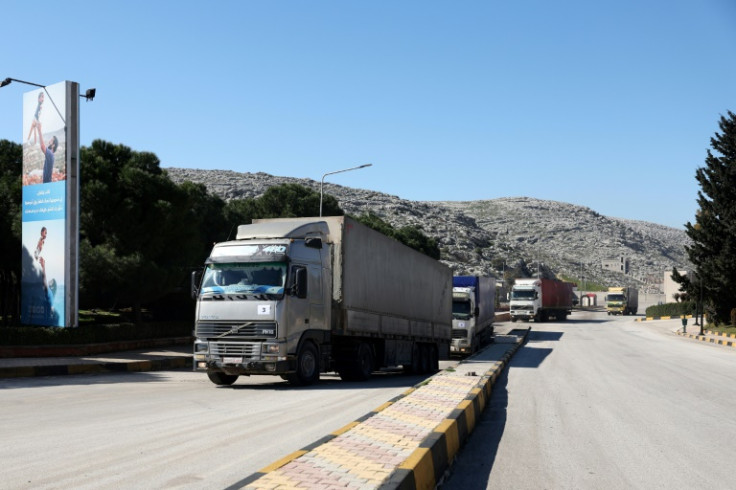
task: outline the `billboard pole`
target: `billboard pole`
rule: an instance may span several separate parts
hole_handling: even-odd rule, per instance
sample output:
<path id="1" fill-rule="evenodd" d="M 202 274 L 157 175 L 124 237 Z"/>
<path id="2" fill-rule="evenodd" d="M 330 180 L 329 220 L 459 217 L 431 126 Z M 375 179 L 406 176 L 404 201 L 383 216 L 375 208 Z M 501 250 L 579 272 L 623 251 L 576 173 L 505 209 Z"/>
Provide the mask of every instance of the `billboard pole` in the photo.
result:
<path id="1" fill-rule="evenodd" d="M 65 325 L 75 327 L 79 325 L 78 305 L 79 275 L 79 199 L 80 195 L 79 184 L 79 84 L 75 82 L 66 82 L 67 121 L 67 141 L 66 166 L 67 170 L 66 189 L 67 200 L 66 213 L 66 242 L 68 246 L 67 252 L 65 278 L 66 283 L 65 294 Z"/>

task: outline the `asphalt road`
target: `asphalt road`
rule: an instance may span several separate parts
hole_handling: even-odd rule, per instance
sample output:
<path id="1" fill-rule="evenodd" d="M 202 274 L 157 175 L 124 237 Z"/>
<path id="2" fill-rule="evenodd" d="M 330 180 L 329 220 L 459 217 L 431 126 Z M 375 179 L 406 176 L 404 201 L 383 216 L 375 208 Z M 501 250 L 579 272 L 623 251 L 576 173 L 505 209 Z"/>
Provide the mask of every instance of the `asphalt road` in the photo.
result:
<path id="1" fill-rule="evenodd" d="M 295 389 L 276 377 L 241 377 L 234 387 L 215 387 L 204 374 L 183 371 L 0 379 L 0 412 L 2 477 L 0 488 L 151 489 L 225 488 L 283 457 L 312 443 L 364 415 L 422 381 L 422 377 L 394 373 L 379 375 L 365 383 L 347 383 L 328 375 L 316 386 Z"/>
<path id="2" fill-rule="evenodd" d="M 442 485 L 442 490 L 501 488 L 526 489 L 733 489 L 736 485 L 730 457 L 736 452 L 736 350 L 690 340 L 672 333 L 680 324 L 679 320 L 635 322 L 629 317 L 609 317 L 604 313 L 574 313 L 568 322 L 533 324 L 528 343 L 516 353 L 504 375 L 496 382 L 490 403 Z"/>

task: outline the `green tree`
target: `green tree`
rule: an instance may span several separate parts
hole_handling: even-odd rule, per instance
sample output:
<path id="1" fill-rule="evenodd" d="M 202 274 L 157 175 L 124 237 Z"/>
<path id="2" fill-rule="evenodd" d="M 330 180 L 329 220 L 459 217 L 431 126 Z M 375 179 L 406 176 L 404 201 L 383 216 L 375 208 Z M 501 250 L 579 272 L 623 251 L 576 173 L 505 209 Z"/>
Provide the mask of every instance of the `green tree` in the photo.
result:
<path id="1" fill-rule="evenodd" d="M 252 219 L 259 218 L 311 217 L 319 216 L 319 193 L 299 184 L 283 184 L 270 187 L 260 197 L 253 199 L 243 199 L 230 201 L 226 204 L 224 212 L 226 221 L 229 225 L 231 238 L 235 235 L 238 225 L 251 223 Z M 323 195 L 323 216 L 340 216 L 344 214 L 337 201 L 333 196 Z"/>
<path id="2" fill-rule="evenodd" d="M 687 235 L 691 238 L 692 244 L 685 247 L 690 261 L 695 267 L 694 275 L 686 276 L 673 271 L 672 278 L 682 285 L 690 298 L 699 298 L 702 292 L 704 303 L 713 320 L 718 323 L 730 322 L 730 310 L 736 306 L 736 114 L 728 110 L 727 116 L 721 116 L 719 123 L 720 132 L 710 139 L 712 151 L 708 149 L 704 167 L 696 169 L 696 179 L 701 187 L 697 200 L 699 207 L 694 224 L 689 221 L 685 226 Z"/>
<path id="3" fill-rule="evenodd" d="M 154 154 L 134 151 L 127 147 L 97 140 L 88 148 L 82 148 L 81 156 L 80 273 L 80 302 L 97 306 L 104 304 L 132 306 L 137 320 L 141 318 L 141 309 L 143 305 L 167 294 L 187 276 L 190 269 L 201 264 L 219 229 L 225 228 L 222 212 L 224 202 L 208 194 L 204 186 L 188 183 L 178 186 L 170 180 Z"/>
<path id="4" fill-rule="evenodd" d="M 7 140 L 0 140 L 0 234 L 4 237 L 0 241 L 0 323 L 7 325 L 17 323 L 19 319 L 20 286 L 21 264 L 21 227 L 20 206 L 22 190 L 21 182 L 22 162 L 22 146 Z"/>
<path id="5" fill-rule="evenodd" d="M 319 216 L 319 193 L 299 184 L 285 184 L 271 187 L 261 196 L 256 200 L 258 217 L 263 218 L 290 217 L 302 217 Z M 329 195 L 323 195 L 322 216 L 340 216 L 344 214 L 334 197 Z"/>
<path id="6" fill-rule="evenodd" d="M 436 240 L 427 236 L 419 229 L 413 226 L 407 226 L 396 229 L 371 211 L 357 218 L 357 221 L 398 241 L 437 260 L 441 259 L 441 254 L 440 249 Z"/>

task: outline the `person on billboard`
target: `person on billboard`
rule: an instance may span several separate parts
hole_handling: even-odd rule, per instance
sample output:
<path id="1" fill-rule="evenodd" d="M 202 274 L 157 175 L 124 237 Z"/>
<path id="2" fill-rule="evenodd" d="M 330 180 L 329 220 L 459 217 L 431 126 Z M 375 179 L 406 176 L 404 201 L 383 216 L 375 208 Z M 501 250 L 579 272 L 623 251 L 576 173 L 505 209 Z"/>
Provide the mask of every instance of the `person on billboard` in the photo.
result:
<path id="1" fill-rule="evenodd" d="M 35 146 L 36 140 L 36 135 L 35 131 L 36 127 L 39 123 L 41 110 L 42 110 L 42 105 L 44 101 L 44 92 L 40 91 L 38 97 L 38 102 L 37 107 L 34 114 L 34 118 L 31 125 L 27 139 L 29 141 L 31 140 L 31 136 L 33 136 L 33 143 Z"/>
<path id="2" fill-rule="evenodd" d="M 44 225 L 41 230 L 40 235 L 41 235 L 36 248 L 34 255 L 35 259 L 41 264 L 42 268 L 45 268 L 45 263 L 44 259 L 41 255 L 43 247 L 47 234 L 47 229 Z"/>
<path id="3" fill-rule="evenodd" d="M 55 158 L 55 153 L 58 147 L 58 140 L 56 136 L 53 136 L 49 141 L 48 145 L 45 144 L 42 133 L 42 127 L 40 121 L 36 123 L 36 128 L 38 136 L 40 147 L 45 159 L 43 170 L 43 183 L 47 183 L 52 181 L 53 170 Z"/>

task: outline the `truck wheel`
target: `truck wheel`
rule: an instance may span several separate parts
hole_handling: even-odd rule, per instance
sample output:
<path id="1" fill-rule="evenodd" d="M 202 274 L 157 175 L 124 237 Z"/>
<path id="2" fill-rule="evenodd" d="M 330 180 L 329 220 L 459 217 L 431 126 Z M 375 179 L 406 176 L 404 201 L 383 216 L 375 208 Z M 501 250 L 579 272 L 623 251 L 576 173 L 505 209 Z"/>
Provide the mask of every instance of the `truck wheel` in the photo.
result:
<path id="1" fill-rule="evenodd" d="M 430 373 L 434 374 L 439 371 L 439 359 L 437 347 L 436 345 L 429 345 L 429 355 Z"/>
<path id="2" fill-rule="evenodd" d="M 518 320 L 517 319 L 516 317 L 511 317 L 511 322 L 514 323 Z"/>
<path id="3" fill-rule="evenodd" d="M 300 385 L 310 385 L 316 383 L 319 379 L 320 374 L 319 369 L 319 358 L 316 348 L 312 342 L 305 342 L 302 346 L 297 357 L 296 372 L 286 376 L 291 384 Z"/>
<path id="4" fill-rule="evenodd" d="M 358 348 L 358 353 L 355 365 L 356 380 L 361 381 L 369 380 L 373 371 L 374 361 L 372 350 L 369 345 L 365 343 L 361 343 Z"/>
<path id="5" fill-rule="evenodd" d="M 369 345 L 365 343 L 360 343 L 357 349 L 355 358 L 345 365 L 338 373 L 343 381 L 365 381 L 370 378 L 374 367 L 374 359 L 372 351 Z"/>
<path id="6" fill-rule="evenodd" d="M 219 371 L 207 371 L 207 375 L 211 382 L 217 385 L 224 386 L 230 386 L 238 379 L 239 375 L 229 375 Z"/>
<path id="7" fill-rule="evenodd" d="M 425 344 L 420 344 L 420 350 L 419 348 L 420 356 L 420 374 L 428 374 L 431 370 L 429 348 L 429 346 Z"/>
<path id="8" fill-rule="evenodd" d="M 412 352 L 411 363 L 403 366 L 405 373 L 410 374 L 419 374 L 421 371 L 422 362 L 421 360 L 422 354 L 422 350 L 420 344 L 414 343 L 412 348 Z"/>

